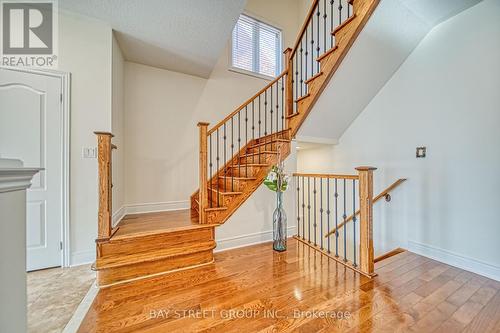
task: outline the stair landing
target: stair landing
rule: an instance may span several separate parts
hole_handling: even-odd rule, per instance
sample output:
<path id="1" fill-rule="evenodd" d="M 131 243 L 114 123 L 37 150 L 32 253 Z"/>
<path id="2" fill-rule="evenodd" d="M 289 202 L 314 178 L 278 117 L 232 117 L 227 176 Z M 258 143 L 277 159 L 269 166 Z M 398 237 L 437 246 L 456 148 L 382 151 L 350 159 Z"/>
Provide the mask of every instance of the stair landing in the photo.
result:
<path id="1" fill-rule="evenodd" d="M 171 272 L 213 263 L 213 250 L 216 246 L 214 231 L 215 225 L 206 224 L 202 225 L 198 224 L 196 220 L 191 218 L 190 210 L 126 215 L 118 225 L 118 229 L 109 241 L 97 242 L 97 258 L 93 267 L 97 272 L 97 279 L 99 286 L 103 287 L 115 284 Z"/>

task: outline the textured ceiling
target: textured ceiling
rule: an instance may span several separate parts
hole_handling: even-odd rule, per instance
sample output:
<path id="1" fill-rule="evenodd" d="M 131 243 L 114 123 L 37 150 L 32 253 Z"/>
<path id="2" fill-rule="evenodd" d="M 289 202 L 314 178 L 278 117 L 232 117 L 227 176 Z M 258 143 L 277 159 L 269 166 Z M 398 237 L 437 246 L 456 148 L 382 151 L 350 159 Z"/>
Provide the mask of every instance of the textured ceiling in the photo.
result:
<path id="1" fill-rule="evenodd" d="M 480 0 L 382 0 L 339 68 L 325 89 L 298 133 L 298 137 L 314 137 L 318 139 L 338 140 L 344 132 L 397 70 L 418 44 L 433 27 L 447 19 L 480 2 Z"/>
<path id="2" fill-rule="evenodd" d="M 127 60 L 162 68 L 207 78 L 215 65 L 230 36 L 233 27 L 239 15 L 243 10 L 247 0 L 94 0 L 59 0 L 59 6 L 66 10 L 108 22 L 115 31 L 118 41 Z"/>

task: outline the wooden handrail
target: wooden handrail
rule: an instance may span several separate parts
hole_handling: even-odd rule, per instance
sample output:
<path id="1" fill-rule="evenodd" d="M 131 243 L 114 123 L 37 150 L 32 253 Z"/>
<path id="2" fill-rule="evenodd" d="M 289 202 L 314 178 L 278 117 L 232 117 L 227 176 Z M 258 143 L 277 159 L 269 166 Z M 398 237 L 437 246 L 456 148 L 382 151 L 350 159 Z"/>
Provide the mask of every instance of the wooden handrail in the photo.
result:
<path id="1" fill-rule="evenodd" d="M 408 179 L 398 179 L 397 181 L 392 184 L 384 190 L 373 199 L 373 203 L 375 203 L 381 199 L 385 197 L 394 189 L 400 185 L 402 183 Z M 338 229 L 342 228 L 345 224 L 349 222 L 356 216 L 360 214 L 360 210 L 357 210 L 354 214 L 350 216 L 344 221 L 337 226 L 337 228 L 334 228 L 324 236 L 326 238 L 335 233 Z"/>
<path id="2" fill-rule="evenodd" d="M 251 102 L 268 89 L 280 79 L 287 74 L 288 70 L 288 68 L 287 68 L 279 75 L 263 88 L 260 90 L 254 95 L 242 104 L 236 109 L 213 127 L 213 128 L 208 131 L 207 135 L 209 135 L 213 133 L 220 127 L 240 111 L 246 106 L 250 104 Z"/>
<path id="3" fill-rule="evenodd" d="M 296 41 L 292 49 L 292 51 L 290 55 L 290 58 L 292 58 L 299 46 L 305 31 L 306 30 L 308 25 L 311 18 L 314 14 L 314 10 L 318 4 L 319 0 L 313 0 L 306 17 L 300 30 Z"/>
<path id="4" fill-rule="evenodd" d="M 319 174 L 297 173 L 293 173 L 293 176 L 309 177 L 320 178 L 340 179 L 352 179 L 356 180 L 359 179 L 359 175 L 353 175 L 333 174 Z"/>

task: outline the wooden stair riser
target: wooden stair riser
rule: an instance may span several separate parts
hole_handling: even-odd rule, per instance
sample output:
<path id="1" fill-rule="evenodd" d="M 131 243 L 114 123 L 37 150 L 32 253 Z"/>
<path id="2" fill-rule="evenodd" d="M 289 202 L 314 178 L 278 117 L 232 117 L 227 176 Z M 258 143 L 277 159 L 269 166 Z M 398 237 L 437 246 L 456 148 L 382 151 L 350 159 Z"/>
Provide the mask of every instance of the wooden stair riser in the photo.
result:
<path id="1" fill-rule="evenodd" d="M 178 246 L 188 246 L 200 242 L 214 240 L 214 233 L 213 228 L 208 227 L 206 228 L 193 229 L 182 231 L 163 233 L 145 236 L 138 236 L 130 239 L 116 240 L 111 239 L 110 241 L 100 244 L 99 254 L 99 258 L 114 257 L 122 255 L 127 255 L 131 253 L 138 252 L 152 251 L 164 248 L 170 248 Z"/>
<path id="2" fill-rule="evenodd" d="M 219 188 L 224 189 L 227 191 L 235 191 L 239 192 L 244 190 L 247 185 L 248 187 L 248 182 L 253 181 L 253 179 L 251 180 L 247 180 L 235 178 L 231 179 L 232 178 L 219 178 L 218 183 Z"/>
<path id="3" fill-rule="evenodd" d="M 276 154 L 270 153 L 262 153 L 258 155 L 245 156 L 241 157 L 240 158 L 240 163 L 243 165 L 248 163 L 249 164 L 255 164 L 253 163 L 262 164 L 268 164 Z"/>
<path id="4" fill-rule="evenodd" d="M 147 277 L 153 275 L 180 269 L 194 267 L 213 262 L 213 250 L 206 250 L 200 252 L 184 255 L 173 258 L 160 259 L 160 260 L 145 262 L 109 269 L 98 270 L 97 275 L 97 282 L 100 287 L 104 287 L 107 285 L 123 282 L 134 279 Z"/>
<path id="5" fill-rule="evenodd" d="M 227 176 L 240 177 L 257 177 L 257 175 L 264 166 L 246 166 L 242 165 L 239 167 L 231 168 L 227 175 Z"/>
<path id="6" fill-rule="evenodd" d="M 270 142 L 266 143 L 268 144 L 264 144 L 257 146 L 250 146 L 247 150 L 247 154 L 257 153 L 261 153 L 264 151 L 278 151 L 279 144 L 280 145 L 287 144 L 288 140 L 287 142 L 277 141 L 274 141 Z"/>
<path id="7" fill-rule="evenodd" d="M 222 207 L 226 206 L 232 202 L 230 201 L 237 199 L 238 195 L 239 194 L 225 194 L 217 193 L 217 190 L 213 190 L 209 189 L 209 203 L 209 207 Z M 212 205 L 210 205 L 211 201 Z M 222 189 L 219 190 L 222 191 Z"/>

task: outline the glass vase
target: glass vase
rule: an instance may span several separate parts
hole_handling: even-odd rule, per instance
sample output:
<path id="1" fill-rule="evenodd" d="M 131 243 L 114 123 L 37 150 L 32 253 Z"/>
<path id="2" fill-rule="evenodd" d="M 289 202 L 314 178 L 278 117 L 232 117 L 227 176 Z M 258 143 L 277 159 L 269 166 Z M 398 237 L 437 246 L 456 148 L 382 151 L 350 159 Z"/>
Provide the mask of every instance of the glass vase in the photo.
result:
<path id="1" fill-rule="evenodd" d="M 273 214 L 273 250 L 281 252 L 286 250 L 287 230 L 287 219 L 286 214 L 283 208 L 283 192 L 277 190 L 277 206 Z"/>

